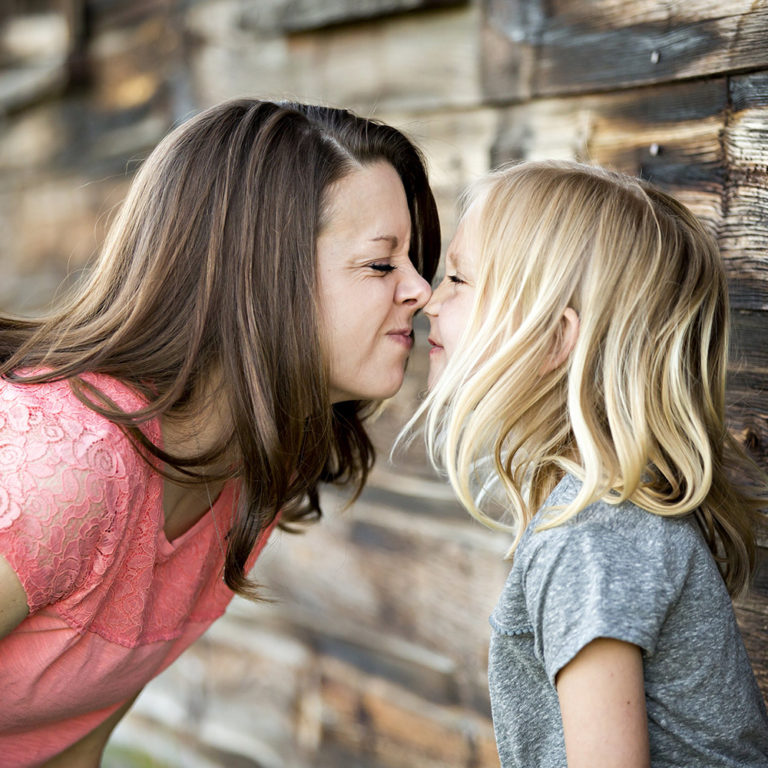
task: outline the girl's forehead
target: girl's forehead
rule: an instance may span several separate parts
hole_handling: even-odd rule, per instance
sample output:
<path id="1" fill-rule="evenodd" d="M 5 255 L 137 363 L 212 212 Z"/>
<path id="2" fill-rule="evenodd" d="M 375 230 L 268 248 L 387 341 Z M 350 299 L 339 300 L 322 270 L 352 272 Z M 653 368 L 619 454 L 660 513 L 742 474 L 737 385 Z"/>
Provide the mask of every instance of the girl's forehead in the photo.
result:
<path id="1" fill-rule="evenodd" d="M 446 252 L 446 267 L 468 276 L 474 276 L 477 270 L 478 262 L 478 242 L 467 235 L 471 232 L 462 220 Z"/>
<path id="2" fill-rule="evenodd" d="M 463 217 L 459 222 L 456 230 L 448 246 L 446 253 L 446 262 L 453 264 L 461 263 L 462 258 L 462 253 L 465 248 L 465 228 Z"/>

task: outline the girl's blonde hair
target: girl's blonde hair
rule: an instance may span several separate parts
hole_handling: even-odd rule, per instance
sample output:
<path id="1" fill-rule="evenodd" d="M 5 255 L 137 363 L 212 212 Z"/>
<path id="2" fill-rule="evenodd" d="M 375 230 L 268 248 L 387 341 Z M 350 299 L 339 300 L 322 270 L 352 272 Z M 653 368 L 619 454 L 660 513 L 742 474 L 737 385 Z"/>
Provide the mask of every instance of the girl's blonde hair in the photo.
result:
<path id="1" fill-rule="evenodd" d="M 729 331 L 727 283 L 717 246 L 688 208 L 641 180 L 598 168 L 567 162 L 528 162 L 496 171 L 477 185 L 467 199 L 478 206 L 474 242 L 478 258 L 474 306 L 457 351 L 415 418 L 426 412 L 426 437 L 432 462 L 444 466 L 460 500 L 476 518 L 490 526 L 515 532 L 511 555 L 529 521 L 566 471 L 583 480 L 581 491 L 570 506 L 552 511 L 543 527 L 557 526 L 599 498 L 615 505 L 627 499 L 653 514 L 672 516 L 694 514 L 732 594 L 744 588 L 755 559 L 753 526 L 760 499 L 742 480 L 762 478 L 725 426 L 725 387 Z M 551 370 L 568 306 L 579 313 L 579 336 L 567 361 Z M 488 483 L 499 479 L 508 520 L 489 511 Z"/>

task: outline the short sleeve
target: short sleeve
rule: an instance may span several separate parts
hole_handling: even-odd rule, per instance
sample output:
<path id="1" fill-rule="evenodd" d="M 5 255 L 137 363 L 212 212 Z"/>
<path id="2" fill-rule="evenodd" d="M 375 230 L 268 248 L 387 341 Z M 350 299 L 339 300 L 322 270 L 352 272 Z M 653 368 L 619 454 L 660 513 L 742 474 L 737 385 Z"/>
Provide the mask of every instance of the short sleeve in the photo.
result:
<path id="1" fill-rule="evenodd" d="M 527 609 L 533 628 L 536 654 L 543 664 L 553 687 L 557 673 L 591 641 L 601 637 L 612 638 L 637 645 L 650 655 L 654 652 L 661 627 L 678 590 L 669 571 L 663 543 L 652 535 L 639 542 L 636 537 L 629 538 L 609 527 L 597 524 L 565 525 L 533 533 L 523 564 L 523 587 Z M 640 515 L 650 514 L 639 510 Z"/>
<path id="2" fill-rule="evenodd" d="M 125 495 L 128 474 L 123 457 L 126 441 L 117 427 L 93 413 L 82 414 L 65 382 L 43 385 L 4 385 L 0 394 L 0 551 L 15 571 L 25 589 L 31 613 L 67 597 L 84 586 L 88 577 L 117 542 L 116 517 L 120 497 Z"/>

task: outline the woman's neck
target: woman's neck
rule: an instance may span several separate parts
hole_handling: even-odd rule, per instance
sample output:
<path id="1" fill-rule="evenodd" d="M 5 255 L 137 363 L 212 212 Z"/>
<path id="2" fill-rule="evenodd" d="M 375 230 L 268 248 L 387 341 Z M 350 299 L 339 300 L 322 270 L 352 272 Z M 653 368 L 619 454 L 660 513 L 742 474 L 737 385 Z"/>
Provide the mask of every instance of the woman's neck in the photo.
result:
<path id="1" fill-rule="evenodd" d="M 223 451 L 233 428 L 226 401 L 219 386 L 208 386 L 196 395 L 179 412 L 166 414 L 161 417 L 161 427 L 164 451 L 175 458 L 196 461 L 218 449 Z M 194 481 L 171 466 L 165 465 L 169 476 L 164 478 L 163 502 L 166 538 L 171 541 L 184 533 L 209 511 L 223 488 L 225 480 Z M 200 462 L 185 468 L 202 477 L 226 475 L 235 462 L 232 450 L 228 450 L 211 463 Z"/>

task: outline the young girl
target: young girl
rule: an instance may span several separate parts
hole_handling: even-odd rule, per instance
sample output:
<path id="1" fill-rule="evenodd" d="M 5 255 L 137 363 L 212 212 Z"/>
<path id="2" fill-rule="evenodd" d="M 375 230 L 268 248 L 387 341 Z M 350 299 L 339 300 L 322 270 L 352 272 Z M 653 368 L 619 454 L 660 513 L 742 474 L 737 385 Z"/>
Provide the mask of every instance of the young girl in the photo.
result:
<path id="1" fill-rule="evenodd" d="M 525 163 L 493 174 L 476 188 L 448 254 L 445 276 L 424 310 L 431 320 L 430 393 L 416 418 L 425 412 L 427 441 L 433 461 L 444 466 L 460 500 L 482 523 L 514 532 L 512 570 L 493 615 L 489 670 L 492 710 L 502 766 L 557 767 L 768 766 L 768 717 L 734 618 L 730 597 L 745 587 L 756 553 L 752 529 L 758 503 L 752 491 L 733 477 L 761 478 L 727 432 L 723 417 L 728 337 L 727 285 L 716 245 L 685 206 L 640 180 L 573 163 Z M 507 520 L 499 516 L 494 484 L 501 489 Z"/>

